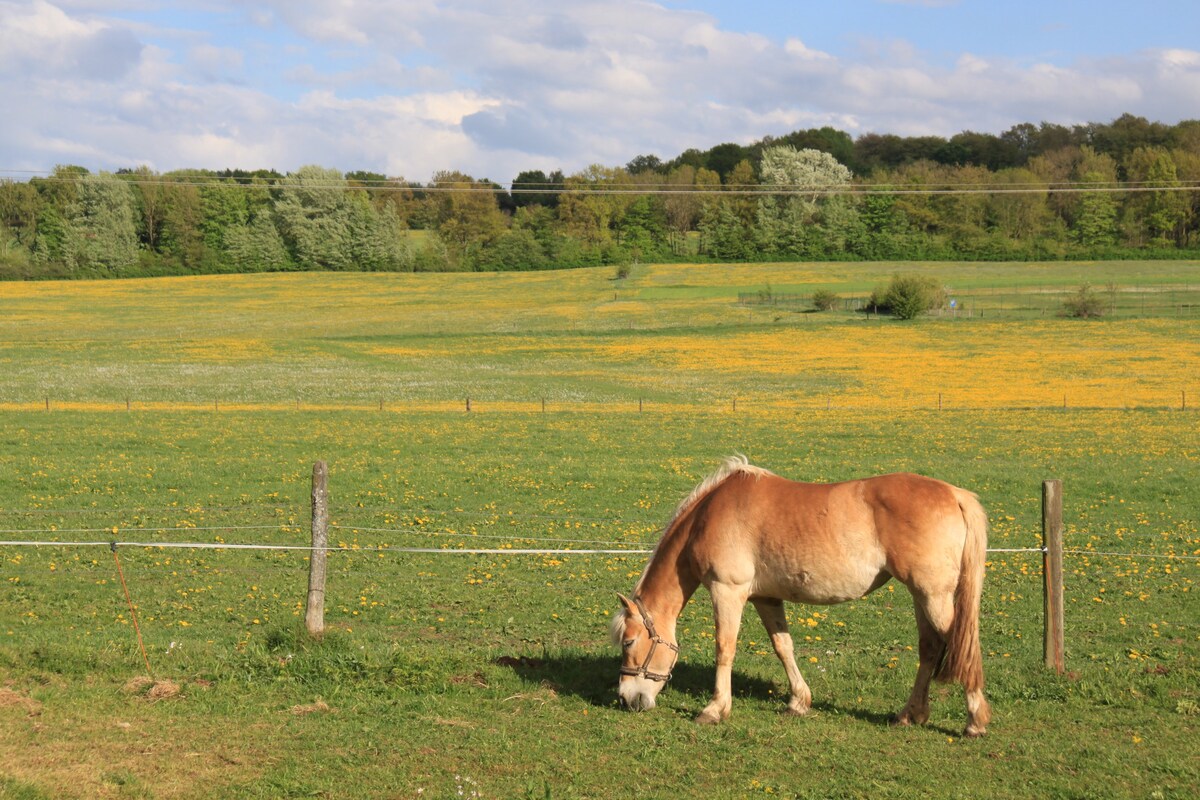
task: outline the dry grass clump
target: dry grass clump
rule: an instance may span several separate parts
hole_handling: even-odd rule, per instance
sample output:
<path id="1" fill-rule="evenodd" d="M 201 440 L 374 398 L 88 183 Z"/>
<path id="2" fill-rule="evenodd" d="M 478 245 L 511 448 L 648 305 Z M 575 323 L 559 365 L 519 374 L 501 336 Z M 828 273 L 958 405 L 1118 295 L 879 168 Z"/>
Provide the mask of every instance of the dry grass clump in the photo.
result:
<path id="1" fill-rule="evenodd" d="M 156 680 L 147 676 L 136 676 L 127 681 L 122 690 L 127 694 L 140 696 L 152 702 L 178 697 L 181 693 L 181 685 L 169 679 L 162 679 Z"/>
<path id="2" fill-rule="evenodd" d="M 0 687 L 0 709 L 16 707 L 24 708 L 28 716 L 38 716 L 41 712 L 42 704 L 36 700 L 8 687 Z"/>
<path id="3" fill-rule="evenodd" d="M 290 713 L 294 715 L 305 715 L 315 713 L 336 713 L 336 709 L 331 707 L 322 700 L 318 699 L 317 701 L 311 704 L 299 705 L 294 706 L 290 709 Z"/>

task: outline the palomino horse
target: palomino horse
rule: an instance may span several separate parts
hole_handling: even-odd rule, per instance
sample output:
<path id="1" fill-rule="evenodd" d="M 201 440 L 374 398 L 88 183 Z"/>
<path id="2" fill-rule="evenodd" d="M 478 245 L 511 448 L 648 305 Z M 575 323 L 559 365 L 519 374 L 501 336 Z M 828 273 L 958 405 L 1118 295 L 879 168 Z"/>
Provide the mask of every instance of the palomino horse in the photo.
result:
<path id="1" fill-rule="evenodd" d="M 791 684 L 787 712 L 801 716 L 811 709 L 811 693 L 796 664 L 782 601 L 833 604 L 858 599 L 896 577 L 913 595 L 919 640 L 919 666 L 911 697 L 893 721 L 901 725 L 926 723 L 929 715 L 928 689 L 931 679 L 960 682 L 966 695 L 968 737 L 984 735 L 991 712 L 985 696 L 978 622 L 986 553 L 987 517 L 975 494 L 949 484 L 912 474 L 895 474 L 834 484 L 807 484 L 788 481 L 737 456 L 728 459 L 680 504 L 660 540 L 630 600 L 624 597 L 612 625 L 613 640 L 623 649 L 619 686 L 621 705 L 632 710 L 653 709 L 656 696 L 668 680 L 678 654 L 675 622 L 699 584 L 711 592 L 716 632 L 716 676 L 714 696 L 696 721 L 715 724 L 731 715 L 731 668 L 745 602 L 754 603 Z"/>

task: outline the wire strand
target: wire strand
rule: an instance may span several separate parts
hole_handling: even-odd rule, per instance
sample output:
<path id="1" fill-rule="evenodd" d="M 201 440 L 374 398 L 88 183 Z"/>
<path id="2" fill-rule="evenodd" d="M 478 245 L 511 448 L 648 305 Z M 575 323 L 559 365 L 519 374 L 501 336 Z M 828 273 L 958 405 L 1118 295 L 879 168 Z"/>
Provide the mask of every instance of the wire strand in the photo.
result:
<path id="1" fill-rule="evenodd" d="M 324 550 L 329 553 L 395 553 L 426 554 L 543 554 L 588 555 L 600 554 L 645 555 L 652 553 L 651 549 L 572 549 L 550 548 L 429 548 L 395 547 L 388 544 L 359 546 L 330 546 L 322 548 L 304 545 L 227 543 L 109 541 L 71 542 L 54 542 L 31 540 L 0 541 L 0 546 L 71 547 L 115 546 L 130 547 L 190 549 L 205 550 L 257 550 L 302 551 Z M 1191 560 L 1200 560 L 1200 555 L 1163 554 L 1096 551 L 1072 548 L 1063 550 L 1064 555 L 1090 555 L 1094 556 Z M 986 550 L 989 553 L 1046 553 L 1046 548 L 999 548 Z M 526 537 L 509 537 L 516 540 L 564 542 L 573 540 L 541 539 Z"/>
<path id="2" fill-rule="evenodd" d="M 280 179 L 273 183 L 246 183 L 233 179 L 198 180 L 193 175 L 185 180 L 157 179 L 139 179 L 121 176 L 112 178 L 131 185 L 206 188 L 213 187 L 258 191 L 290 190 L 437 193 L 481 192 L 516 195 L 536 194 L 573 195 L 750 195 L 767 196 L 928 195 L 1032 194 L 1055 193 L 1192 192 L 1200 190 L 1200 181 L 1177 182 L 1171 186 L 1153 185 L 1149 182 L 1137 182 L 1117 185 L 1082 183 L 1026 184 L 1013 183 L 996 186 L 979 184 L 934 184 L 930 186 L 906 188 L 890 184 L 852 184 L 816 186 L 769 184 L 741 184 L 663 188 L 662 184 L 570 185 L 548 188 L 519 188 L 492 183 L 468 182 L 419 186 L 404 184 L 378 186 L 324 182 L 287 183 Z M 76 183 L 81 178 L 47 176 L 36 180 L 54 183 Z"/>

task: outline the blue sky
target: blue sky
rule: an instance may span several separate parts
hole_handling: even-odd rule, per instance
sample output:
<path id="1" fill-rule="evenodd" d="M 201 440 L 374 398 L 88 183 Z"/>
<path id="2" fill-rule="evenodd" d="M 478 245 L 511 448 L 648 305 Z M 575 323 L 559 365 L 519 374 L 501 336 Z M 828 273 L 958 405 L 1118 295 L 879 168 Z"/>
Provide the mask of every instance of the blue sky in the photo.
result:
<path id="1" fill-rule="evenodd" d="M 798 36 L 812 47 L 842 56 L 852 56 L 860 41 L 899 39 L 910 43 L 935 58 L 954 58 L 963 52 L 1012 58 L 1019 61 L 1047 60 L 1064 65 L 1081 56 L 1101 56 L 1153 47 L 1200 47 L 1200 3 L 1188 0 L 1135 3 L 1100 0 L 1065 2 L 1061 0 L 943 0 L 913 1 L 842 0 L 838 2 L 782 2 L 778 0 L 746 0 L 740 3 L 716 0 L 665 0 L 666 7 L 704 10 L 731 30 L 758 31 L 771 36 Z"/>
<path id="2" fill-rule="evenodd" d="M 999 133 L 1017 122 L 1107 122 L 1126 111 L 1169 123 L 1200 116 L 1200 2 L 1155 0 L 1135 4 L 1098 0 L 841 0 L 837 2 L 676 0 L 405 0 L 263 0 L 253 3 L 224 0 L 0 0 L 0 103 L 11 111 L 0 117 L 0 177 L 67 163 L 108 170 L 144 164 L 161 171 L 186 167 L 294 170 L 305 163 L 427 180 L 438 170 L 457 170 L 506 182 L 524 169 L 579 171 L 590 164 L 621 165 L 640 153 L 671 157 L 687 148 L 750 140 L 829 124 L 855 136 L 868 132 L 952 135 L 964 129 Z"/>

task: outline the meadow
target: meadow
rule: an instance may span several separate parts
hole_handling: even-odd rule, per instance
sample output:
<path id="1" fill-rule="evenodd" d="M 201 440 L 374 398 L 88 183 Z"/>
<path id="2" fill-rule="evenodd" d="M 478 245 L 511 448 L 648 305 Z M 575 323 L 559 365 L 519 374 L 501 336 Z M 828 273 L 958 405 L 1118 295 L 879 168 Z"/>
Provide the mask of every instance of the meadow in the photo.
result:
<path id="1" fill-rule="evenodd" d="M 0 285 L 0 539 L 46 541 L 41 547 L 0 547 L 0 798 L 516 797 L 1194 797 L 1200 784 L 1200 631 L 1196 587 L 1200 549 L 1200 437 L 1191 398 L 1200 403 L 1200 340 L 1194 318 L 1168 311 L 1087 321 L 1000 312 L 899 323 L 848 312 L 805 314 L 738 305 L 738 292 L 836 290 L 850 296 L 891 274 L 883 265 L 642 266 L 621 282 L 608 269 L 513 275 L 273 275 L 113 282 Z M 886 721 L 905 702 L 917 662 L 908 593 L 894 584 L 844 606 L 788 608 L 799 659 L 815 695 L 815 713 L 801 721 L 781 715 L 787 682 L 752 611 L 746 614 L 734 670 L 734 718 L 714 729 L 690 722 L 707 701 L 713 674 L 711 610 L 702 590 L 681 620 L 682 661 L 657 710 L 634 716 L 616 708 L 616 653 L 606 640 L 616 592 L 631 590 L 659 530 L 680 497 L 732 451 L 788 477 L 823 482 L 903 469 L 934 475 L 979 492 L 993 523 L 982 632 L 994 724 L 985 740 L 961 740 L 962 693 L 940 686 L 928 727 L 893 730 Z M 311 465 L 318 458 L 330 463 L 332 541 L 324 639 L 309 640 L 302 625 L 307 576 L 306 552 L 121 546 L 118 553 L 156 684 L 149 682 L 114 556 L 104 542 L 307 545 Z M 1065 481 L 1067 674 L 1042 668 L 1040 531 L 1040 481 Z M 1071 286 L 1081 265 L 958 265 L 962 287 Z M 1091 264 L 1101 282 L 1136 286 L 1200 284 L 1196 263 Z M 409 553 L 404 548 L 631 549 L 630 555 Z"/>

